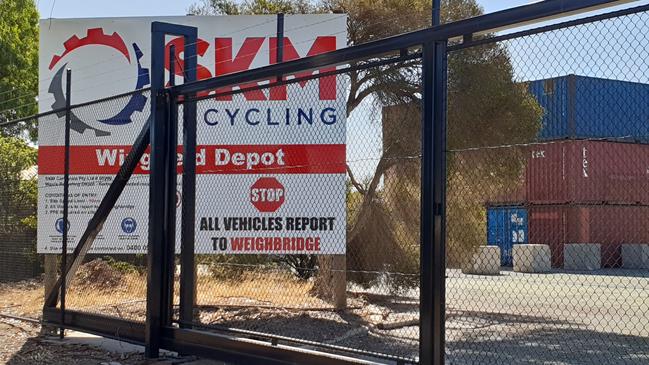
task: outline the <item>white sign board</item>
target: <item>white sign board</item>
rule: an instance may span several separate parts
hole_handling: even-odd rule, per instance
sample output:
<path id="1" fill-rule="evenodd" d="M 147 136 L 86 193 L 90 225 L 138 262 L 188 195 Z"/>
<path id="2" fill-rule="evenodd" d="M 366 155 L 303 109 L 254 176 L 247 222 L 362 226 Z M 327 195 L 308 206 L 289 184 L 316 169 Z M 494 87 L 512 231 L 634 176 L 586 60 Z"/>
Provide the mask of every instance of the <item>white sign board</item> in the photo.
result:
<path id="1" fill-rule="evenodd" d="M 346 226 L 345 184 L 346 86 L 344 76 L 329 76 L 283 87 L 266 88 L 198 102 L 197 122 L 196 253 L 261 254 L 341 254 L 345 252 Z M 194 26 L 199 30 L 198 54 L 198 77 L 206 78 L 263 66 L 276 62 L 276 16 L 230 16 L 208 17 L 185 17 L 43 20 L 41 24 L 39 70 L 39 107 L 42 112 L 65 106 L 65 69 L 72 69 L 72 103 L 76 104 L 149 87 L 151 22 L 158 21 Z M 71 138 L 69 221 L 65 224 L 62 219 L 64 131 L 62 118 L 43 118 L 39 124 L 39 170 L 38 253 L 60 253 L 63 229 L 68 229 L 69 249 L 73 250 L 150 113 L 150 94 L 139 93 L 118 99 L 73 110 Z M 145 253 L 148 239 L 148 183 L 149 157 L 146 153 L 91 248 L 91 253 Z M 332 51 L 346 46 L 346 16 L 337 14 L 285 16 L 285 60 Z M 179 38 L 168 37 L 167 46 L 176 45 L 178 72 L 181 76 L 183 63 L 182 43 Z M 179 147 L 179 179 L 177 197 L 181 196 L 182 155 Z M 180 202 L 178 198 L 177 253 L 180 241 Z"/>

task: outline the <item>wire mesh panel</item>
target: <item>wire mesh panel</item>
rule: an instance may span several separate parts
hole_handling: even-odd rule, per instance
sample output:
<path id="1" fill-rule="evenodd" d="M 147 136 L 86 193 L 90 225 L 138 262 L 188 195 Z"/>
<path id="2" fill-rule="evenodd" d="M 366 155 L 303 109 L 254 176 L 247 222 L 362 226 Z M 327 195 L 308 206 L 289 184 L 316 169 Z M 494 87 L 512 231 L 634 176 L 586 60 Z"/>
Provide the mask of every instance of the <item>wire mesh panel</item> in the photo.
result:
<path id="1" fill-rule="evenodd" d="M 447 236 L 447 356 L 451 363 L 475 364 L 492 363 L 640 364 L 649 361 L 648 270 L 646 263 L 647 231 L 647 122 L 649 114 L 646 103 L 649 73 L 645 63 L 649 13 L 643 12 L 504 38 L 500 42 L 477 40 L 477 45 L 460 47 L 449 53 Z"/>
<path id="2" fill-rule="evenodd" d="M 253 357 L 279 349 L 262 344 L 185 330 L 190 327 L 259 340 L 402 364 L 440 358 L 439 301 L 421 294 L 446 284 L 446 351 L 449 363 L 468 364 L 564 363 L 571 364 L 639 364 L 649 362 L 649 229 L 649 126 L 649 70 L 646 66 L 649 12 L 644 8 L 502 36 L 470 37 L 451 28 L 432 28 L 423 50 L 427 65 L 423 74 L 419 49 L 403 49 L 392 59 L 373 48 L 321 56 L 274 68 L 282 71 L 303 63 L 306 68 L 250 83 L 250 78 L 268 74 L 269 67 L 233 75 L 232 60 L 219 61 L 218 78 L 160 92 L 152 139 L 161 169 L 154 182 L 165 189 L 149 189 L 150 155 L 145 151 L 133 175 L 119 173 L 133 147 L 145 148 L 150 93 L 141 91 L 77 106 L 68 111 L 71 123 L 69 219 L 63 218 L 64 111 L 41 118 L 37 153 L 30 122 L 5 126 L 0 141 L 0 280 L 18 280 L 32 275 L 13 264 L 29 258 L 37 238 L 37 252 L 46 254 L 45 287 L 55 276 L 66 233 L 69 254 L 78 244 L 88 244 L 67 288 L 66 308 L 149 323 L 129 328 L 132 341 L 144 330 L 148 354 L 157 354 L 159 342 L 181 351 L 198 344 L 205 350 L 219 341 L 226 343 L 219 356 L 245 341 Z M 440 110 L 445 61 L 437 52 L 445 48 L 438 34 L 465 35 L 462 43 L 449 44 L 447 110 Z M 422 146 L 422 120 L 440 122 L 447 112 L 446 161 L 441 163 L 440 124 L 426 124 L 424 140 L 435 144 Z M 189 123 L 197 123 L 198 145 L 188 158 L 180 141 Z M 184 165 L 196 157 L 195 204 L 182 197 L 191 195 Z M 310 66 L 357 58 L 361 54 L 381 54 L 380 58 L 310 70 Z M 149 300 L 144 270 L 148 244 L 160 249 L 151 255 Z M 424 186 L 422 210 L 422 178 L 436 180 L 446 165 L 446 186 Z M 183 120 L 188 101 L 197 102 L 197 120 Z M 180 122 L 177 144 L 166 135 L 176 116 Z M 82 328 L 97 317 L 81 316 L 69 322 Z M 149 193 L 164 192 L 153 202 L 161 211 L 149 211 Z M 447 267 L 426 265 L 419 261 L 436 263 L 445 248 Z M 149 215 L 162 225 L 152 227 L 154 240 L 148 243 Z M 269 40 L 269 63 L 281 57 L 271 51 L 278 39 Z M 124 190 L 108 191 L 112 183 L 129 180 Z M 195 252 L 180 252 L 186 240 L 195 241 Z M 324 36 L 319 42 L 335 50 L 334 38 Z M 220 85 L 221 89 L 195 91 L 196 85 Z M 422 108 L 421 97 L 434 101 L 435 108 Z M 176 232 L 168 223 L 175 204 Z M 126 321 L 105 321 L 119 331 Z M 194 90 L 199 97 L 175 94 L 180 90 Z M 188 202 L 195 207 L 195 219 L 186 215 Z M 445 213 L 445 231 L 426 218 L 441 222 Z M 384 51 L 396 51 L 392 37 Z M 192 237 L 183 236 L 188 226 L 195 228 Z M 177 289 L 195 281 L 195 290 Z M 39 158 L 37 180 L 34 176 L 36 154 Z M 230 79 L 246 84 L 221 85 Z M 410 35 L 421 42 L 423 31 Z M 286 56 L 298 58 L 291 46 Z M 422 85 L 422 75 L 435 83 Z M 469 21 L 466 29 L 482 29 Z M 297 352 L 283 347 L 284 356 Z M 262 38 L 247 41 L 262 46 Z"/>
<path id="3" fill-rule="evenodd" d="M 133 113 L 129 116 L 118 115 L 125 105 L 134 98 L 148 99 L 148 91 L 124 96 L 71 109 L 68 212 L 68 222 L 63 223 L 62 206 L 65 146 L 63 141 L 64 123 L 58 130 L 61 136 L 44 134 L 51 129 L 41 125 L 39 171 L 42 182 L 54 181 L 54 185 L 43 186 L 39 191 L 41 202 L 39 240 L 39 253 L 61 254 L 62 233 L 65 228 L 68 232 L 68 253 L 72 253 L 88 234 L 92 219 L 103 200 L 107 199 L 107 193 L 145 124 L 148 113 Z M 148 235 L 148 155 L 145 154 L 110 212 L 99 226 L 97 232 L 91 234 L 89 250 L 81 255 L 82 261 L 79 266 L 74 265 L 74 275 L 67 288 L 66 309 L 116 316 L 122 318 L 144 320 L 146 297 L 146 258 Z M 119 122 L 113 123 L 97 123 L 110 118 Z"/>
<path id="4" fill-rule="evenodd" d="M 36 252 L 36 208 L 38 182 L 37 157 L 37 151 L 34 146 L 36 118 L 24 122 L 4 124 L 0 130 L 0 288 L 3 294 L 0 298 L 0 313 L 24 316 L 36 316 L 42 310 L 43 283 L 38 279 L 42 271 L 43 260 Z M 57 118 L 43 120 L 44 123 L 58 123 Z"/>
<path id="5" fill-rule="evenodd" d="M 419 207 L 420 151 L 419 64 L 417 60 L 307 78 L 272 87 L 265 83 L 225 88 L 197 103 L 198 127 L 196 206 L 196 273 L 197 277 L 195 325 L 262 338 L 273 338 L 330 351 L 413 361 L 418 352 L 419 274 Z M 362 78 L 371 79 L 370 83 L 359 82 Z"/>

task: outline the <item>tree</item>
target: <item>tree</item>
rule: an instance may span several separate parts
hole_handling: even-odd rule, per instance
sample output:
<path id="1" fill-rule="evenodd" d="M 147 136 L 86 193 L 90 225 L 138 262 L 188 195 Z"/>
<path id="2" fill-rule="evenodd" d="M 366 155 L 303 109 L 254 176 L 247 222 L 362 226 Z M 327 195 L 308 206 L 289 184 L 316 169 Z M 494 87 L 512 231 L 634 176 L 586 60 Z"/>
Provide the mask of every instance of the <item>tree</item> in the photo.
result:
<path id="1" fill-rule="evenodd" d="M 17 254 L 37 262 L 36 247 L 36 216 L 37 190 L 36 149 L 30 146 L 26 140 L 28 138 L 36 139 L 36 120 L 4 127 L 0 130 L 0 251 L 6 252 L 9 258 Z M 35 114 L 37 111 L 36 98 L 38 91 L 38 14 L 33 0 L 0 0 L 0 123 Z"/>
<path id="2" fill-rule="evenodd" d="M 350 87 L 347 103 L 348 114 L 352 114 L 364 100 L 371 100 L 383 109 L 383 150 L 375 171 L 367 181 L 361 183 L 348 166 L 348 178 L 355 191 L 353 205 L 348 202 L 347 267 L 355 281 L 368 284 L 377 279 L 375 274 L 365 275 L 361 272 L 396 272 L 410 274 L 415 278 L 419 268 L 419 231 L 420 135 L 421 61 L 416 59 L 349 73 Z M 452 150 L 508 144 L 535 139 L 540 124 L 541 109 L 523 84 L 515 83 L 513 69 L 506 47 L 500 44 L 489 44 L 448 54 L 448 148 Z M 491 197 L 506 191 L 505 187 L 518 182 L 524 161 L 518 152 L 494 154 L 487 152 L 477 159 L 470 154 L 448 153 L 448 179 L 447 229 L 449 264 L 459 265 L 470 249 L 484 240 L 484 220 L 480 216 L 485 202 Z M 229 0 L 211 0 L 193 9 L 204 14 L 267 14 L 279 9 L 287 13 L 320 12 L 348 14 L 348 44 L 355 45 L 430 26 L 431 2 L 423 0 L 324 0 L 320 3 L 285 0 L 246 0 L 240 3 Z M 442 22 L 446 23 L 480 15 L 484 12 L 475 0 L 442 0 Z M 482 179 L 489 179 L 489 187 L 480 186 Z M 373 243 L 375 250 L 366 250 L 368 243 Z M 328 264 L 320 260 L 320 269 Z M 380 58 L 358 62 L 361 63 L 375 61 Z"/>
<path id="3" fill-rule="evenodd" d="M 8 136 L 0 136 L 0 249 L 7 258 L 23 257 L 34 263 L 38 262 L 36 251 L 37 174 L 36 166 L 37 152 L 35 148 L 29 146 L 23 138 Z"/>
<path id="4" fill-rule="evenodd" d="M 0 0 L 0 123 L 14 119 L 35 114 L 37 112 L 36 97 L 38 93 L 38 23 L 39 15 L 33 0 Z"/>
<path id="5" fill-rule="evenodd" d="M 320 12 L 321 8 L 306 0 L 257 0 L 238 2 L 230 0 L 203 0 L 202 2 L 191 5 L 187 10 L 189 14 L 202 15 L 217 15 L 272 14 L 282 13 L 289 14 L 303 14 Z"/>
<path id="6" fill-rule="evenodd" d="M 35 164 L 37 159 L 37 150 L 29 146 L 22 138 L 9 136 L 0 136 L 0 232 L 7 233 L 20 231 L 26 227 L 35 228 L 35 218 L 37 191 Z"/>

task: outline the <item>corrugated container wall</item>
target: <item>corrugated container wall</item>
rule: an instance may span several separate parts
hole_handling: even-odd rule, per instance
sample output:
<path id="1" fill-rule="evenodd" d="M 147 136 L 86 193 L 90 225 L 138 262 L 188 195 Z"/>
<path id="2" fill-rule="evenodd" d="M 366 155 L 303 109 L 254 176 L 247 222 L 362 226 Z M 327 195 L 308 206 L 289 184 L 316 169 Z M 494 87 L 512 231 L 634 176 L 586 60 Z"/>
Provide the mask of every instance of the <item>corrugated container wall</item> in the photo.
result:
<path id="1" fill-rule="evenodd" d="M 563 253 L 564 245 L 568 243 L 592 243 L 601 244 L 602 261 L 602 267 L 621 267 L 621 243 L 649 243 L 649 207 L 645 206 L 611 205 L 549 205 L 545 206 L 528 206 L 529 232 L 529 242 L 533 244 L 550 244 L 552 255 L 552 267 L 563 267 Z"/>
<path id="2" fill-rule="evenodd" d="M 628 141 L 649 142 L 649 85 L 645 84 L 589 77 L 572 75 L 529 82 L 529 90 L 536 98 L 545 111 L 539 136 L 539 140 L 550 140 L 574 138 L 594 138 L 623 139 Z"/>
<path id="3" fill-rule="evenodd" d="M 649 204 L 649 145 L 615 142 L 593 141 L 559 141 L 533 146 L 529 152 L 526 181 L 527 201 L 532 204 L 565 203 L 598 203 L 602 202 L 624 204 Z"/>
<path id="4" fill-rule="evenodd" d="M 489 207 L 487 210 L 487 229 L 488 245 L 492 245 L 500 247 L 501 253 L 501 266 L 512 266 L 512 252 L 514 244 L 523 244 L 528 243 L 528 211 L 523 207 L 511 207 L 506 206 L 502 207 Z"/>

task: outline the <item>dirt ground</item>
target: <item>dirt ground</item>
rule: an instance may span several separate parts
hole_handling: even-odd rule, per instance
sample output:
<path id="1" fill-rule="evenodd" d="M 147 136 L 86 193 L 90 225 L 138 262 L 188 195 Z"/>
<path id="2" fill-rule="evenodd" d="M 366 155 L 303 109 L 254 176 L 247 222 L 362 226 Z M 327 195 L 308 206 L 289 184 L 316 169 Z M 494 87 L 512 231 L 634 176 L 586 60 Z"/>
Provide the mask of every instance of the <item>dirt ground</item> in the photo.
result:
<path id="1" fill-rule="evenodd" d="M 224 363 L 205 359 L 200 359 L 194 356 L 180 356 L 176 353 L 162 352 L 159 359 L 150 360 L 144 359 L 143 347 L 68 330 L 65 339 L 61 340 L 57 335 L 51 332 L 44 334 L 39 324 L 24 320 L 13 319 L 0 316 L 0 364 L 19 365 L 159 365 L 224 365 Z"/>
<path id="2" fill-rule="evenodd" d="M 564 272 L 558 271 L 546 274 L 522 274 L 504 270 L 499 276 L 465 275 L 458 271 L 448 269 L 446 282 L 447 328 L 447 356 L 449 364 L 629 364 L 634 365 L 649 364 L 649 272 L 609 269 L 586 273 Z M 414 289 L 394 293 L 380 285 L 367 289 L 349 285 L 348 290 L 348 310 L 339 312 L 331 310 L 326 303 L 310 295 L 311 283 L 297 281 L 282 275 L 270 276 L 266 274 L 263 281 L 253 275 L 237 281 L 219 282 L 207 277 L 199 279 L 199 307 L 195 320 L 203 325 L 273 334 L 326 344 L 331 352 L 336 346 L 364 350 L 368 359 L 372 352 L 410 358 L 417 356 L 419 332 L 418 327 L 419 291 Z M 71 308 L 140 320 L 144 318 L 144 284 L 138 273 L 122 277 L 119 285 L 108 288 L 71 287 Z M 38 281 L 0 286 L 0 313 L 39 316 L 43 291 Z M 0 360 L 7 361 L 7 353 L 15 353 L 13 362 L 41 353 L 42 339 L 33 339 L 34 330 L 24 323 L 2 322 L 0 348 L 14 350 L 1 350 Z M 138 355 L 122 360 L 119 364 L 132 364 L 142 360 Z M 299 346 L 323 349 L 305 342 Z M 101 351 L 96 354 L 91 350 L 92 357 L 102 358 Z M 80 349 L 60 349 L 74 354 Z"/>
<path id="3" fill-rule="evenodd" d="M 62 365 L 66 364 L 77 365 L 117 364 L 126 365 L 145 364 L 144 358 L 141 353 L 119 354 L 113 353 L 91 346 L 79 344 L 59 344 L 56 339 L 40 335 L 41 326 L 24 321 L 5 318 L 0 318 L 0 364 L 19 365 Z"/>

